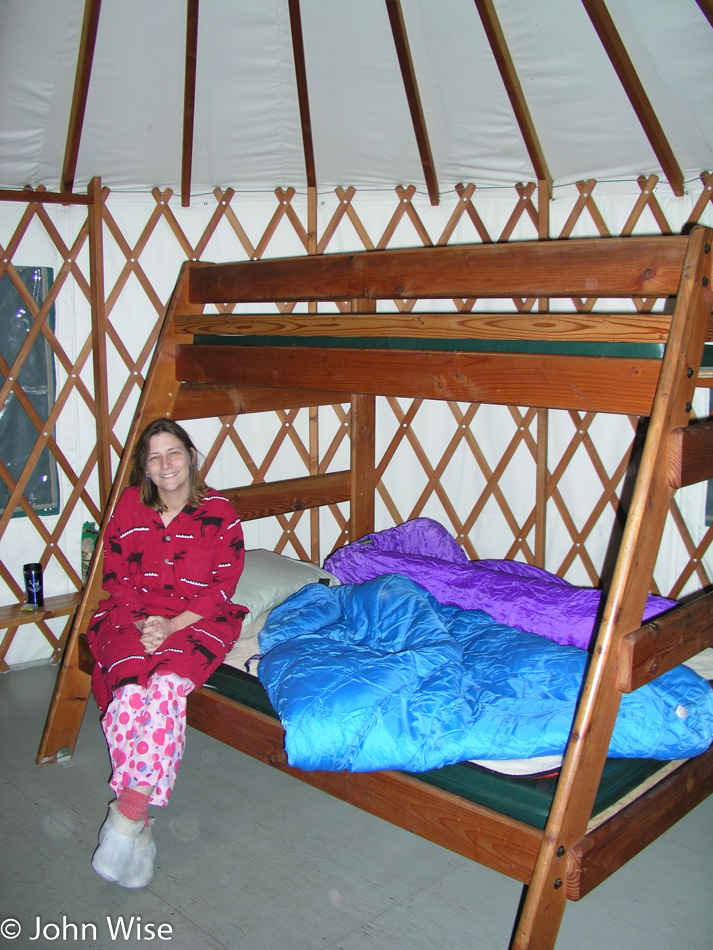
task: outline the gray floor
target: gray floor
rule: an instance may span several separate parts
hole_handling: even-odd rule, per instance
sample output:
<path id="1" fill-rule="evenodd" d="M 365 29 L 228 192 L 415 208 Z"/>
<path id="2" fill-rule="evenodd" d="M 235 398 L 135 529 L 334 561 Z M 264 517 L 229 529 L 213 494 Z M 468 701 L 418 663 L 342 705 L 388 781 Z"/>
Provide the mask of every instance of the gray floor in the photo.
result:
<path id="1" fill-rule="evenodd" d="M 57 670 L 41 666 L 0 676 L 2 821 L 1 921 L 19 921 L 21 936 L 10 940 L 12 922 L 0 925 L 0 946 L 11 948 L 90 948 L 164 946 L 174 950 L 225 948 L 236 950 L 430 950 L 504 950 L 507 946 L 521 888 L 515 882 L 463 859 L 291 779 L 190 729 L 186 756 L 170 807 L 159 812 L 155 828 L 158 852 L 156 877 L 147 889 L 132 892 L 100 880 L 88 863 L 109 798 L 107 787 L 108 760 L 95 705 L 90 706 L 70 764 L 36 767 L 34 760 Z M 557 950 L 712 950 L 713 941 L 713 796 L 583 901 L 568 905 Z M 112 929 L 131 928 L 131 938 L 112 941 Z"/>

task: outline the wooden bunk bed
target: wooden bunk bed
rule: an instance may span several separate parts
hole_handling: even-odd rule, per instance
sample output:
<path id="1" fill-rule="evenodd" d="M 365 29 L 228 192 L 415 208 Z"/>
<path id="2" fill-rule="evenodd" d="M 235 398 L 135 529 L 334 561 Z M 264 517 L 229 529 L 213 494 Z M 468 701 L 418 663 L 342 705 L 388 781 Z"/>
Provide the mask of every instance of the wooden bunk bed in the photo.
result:
<path id="1" fill-rule="evenodd" d="M 511 938 L 515 949 L 554 947 L 565 903 L 583 896 L 713 792 L 713 749 L 680 765 L 593 829 L 589 823 L 622 693 L 637 688 L 713 643 L 713 593 L 705 594 L 644 627 L 641 620 L 670 501 L 676 488 L 713 477 L 713 419 L 689 425 L 694 388 L 708 384 L 700 369 L 705 340 L 711 338 L 713 231 L 697 227 L 689 236 L 585 240 L 409 249 L 222 264 L 187 263 L 182 267 L 118 474 L 107 516 L 128 478 L 128 460 L 138 433 L 154 417 L 186 419 L 300 406 L 350 402 L 351 465 L 349 471 L 229 490 L 237 511 L 244 520 L 343 501 L 350 504 L 349 538 L 353 541 L 374 529 L 375 396 L 385 395 L 634 414 L 649 420 L 623 536 L 572 733 L 543 830 L 410 774 L 300 772 L 287 765 L 281 725 L 274 716 L 203 687 L 189 698 L 189 724 L 270 765 L 528 885 Z M 72 629 L 38 755 L 39 764 L 73 751 L 89 691 L 91 662 L 82 633 L 101 595 L 101 557 L 96 558 Z M 593 298 L 669 298 L 665 314 L 637 311 L 625 317 L 582 310 L 572 313 L 376 313 L 373 300 L 401 298 L 533 298 Z M 207 304 L 309 301 L 311 312 L 268 316 L 204 313 Z M 521 342 L 501 351 L 477 346 L 485 335 Z M 321 301 L 340 301 L 338 313 L 316 313 Z M 620 344 L 644 344 L 654 355 L 622 350 Z"/>

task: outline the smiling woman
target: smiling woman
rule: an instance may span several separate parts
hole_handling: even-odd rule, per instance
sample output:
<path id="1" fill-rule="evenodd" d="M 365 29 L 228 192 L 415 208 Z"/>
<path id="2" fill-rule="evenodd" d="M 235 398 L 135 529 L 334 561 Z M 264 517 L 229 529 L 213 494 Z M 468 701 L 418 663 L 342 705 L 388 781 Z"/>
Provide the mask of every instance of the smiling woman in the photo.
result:
<path id="1" fill-rule="evenodd" d="M 145 886 L 153 876 L 155 852 L 147 806 L 168 804 L 185 745 L 186 698 L 193 689 L 202 685 L 237 641 L 246 609 L 230 602 L 245 560 L 241 525 L 229 501 L 206 486 L 197 469 L 197 451 L 186 432 L 174 422 L 162 418 L 145 427 L 133 452 L 130 484 L 119 499 L 104 538 L 104 589 L 110 596 L 100 604 L 89 626 L 87 639 L 94 658 L 93 691 L 103 714 L 102 724 L 109 748 L 112 771 L 110 784 L 117 796 L 99 833 L 99 845 L 91 861 L 96 872 L 104 878 L 132 888 Z"/>

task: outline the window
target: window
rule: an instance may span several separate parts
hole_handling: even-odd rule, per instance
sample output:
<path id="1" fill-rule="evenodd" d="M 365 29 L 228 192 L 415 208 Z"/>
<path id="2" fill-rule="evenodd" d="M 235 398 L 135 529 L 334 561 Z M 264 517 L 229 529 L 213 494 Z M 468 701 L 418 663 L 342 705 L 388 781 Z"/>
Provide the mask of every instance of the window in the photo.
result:
<path id="1" fill-rule="evenodd" d="M 14 391 L 0 408 L 0 458 L 14 481 L 19 478 L 37 442 L 38 431 Z M 6 273 L 0 281 L 0 376 L 3 382 L 33 326 L 33 316 L 11 279 Z M 41 333 L 35 340 L 20 369 L 17 380 L 26 398 L 43 421 L 47 419 L 55 398 L 55 378 L 52 349 Z M 57 513 L 59 506 L 57 466 L 49 450 L 46 446 L 40 454 L 24 490 L 24 495 L 36 511 L 46 514 Z M 52 269 L 45 267 L 16 267 L 16 272 L 39 309 L 51 286 L 53 275 Z M 4 480 L 0 480 L 0 510 L 4 510 L 12 492 Z M 48 324 L 54 329 L 54 309 L 48 317 Z M 18 506 L 15 515 L 25 514 Z"/>

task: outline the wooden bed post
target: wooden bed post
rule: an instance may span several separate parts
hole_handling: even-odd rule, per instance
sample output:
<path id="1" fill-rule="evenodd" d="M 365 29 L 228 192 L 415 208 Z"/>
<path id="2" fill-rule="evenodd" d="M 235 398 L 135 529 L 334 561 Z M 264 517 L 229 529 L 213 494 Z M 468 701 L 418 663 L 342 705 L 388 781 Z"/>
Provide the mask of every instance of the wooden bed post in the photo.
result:
<path id="1" fill-rule="evenodd" d="M 672 430 L 687 425 L 713 301 L 711 258 L 711 230 L 699 228 L 693 230 L 684 262 L 678 294 L 632 500 L 604 612 L 544 836 L 512 942 L 512 950 L 547 950 L 554 946 L 567 900 L 566 885 L 568 852 L 585 834 L 622 696 L 617 683 L 618 659 L 623 636 L 639 627 L 673 490 L 668 484 L 668 455 Z"/>
<path id="2" fill-rule="evenodd" d="M 53 694 L 36 760 L 39 765 L 53 762 L 73 752 L 91 689 L 91 677 L 81 668 L 79 635 L 85 632 L 89 621 L 102 597 L 103 571 L 102 545 L 106 525 L 120 494 L 127 485 L 131 455 L 138 436 L 148 422 L 160 416 L 170 417 L 179 387 L 175 377 L 175 350 L 177 343 L 192 339 L 185 334 L 179 337 L 174 330 L 173 319 L 176 312 L 190 310 L 186 295 L 188 267 L 184 264 L 174 292 L 169 302 L 163 327 L 156 346 L 149 371 L 116 475 L 108 504 L 104 512 L 94 559 L 87 579 L 85 592 L 74 618 Z"/>
<path id="3" fill-rule="evenodd" d="M 535 493 L 535 525 L 534 546 L 535 564 L 541 568 L 545 568 L 547 511 L 548 495 L 548 466 L 549 409 L 541 408 L 537 410 L 536 486 Z"/>
<path id="4" fill-rule="evenodd" d="M 351 501 L 350 508 L 349 541 L 354 541 L 374 530 L 375 504 L 375 397 L 366 395 L 353 395 L 351 401 L 350 424 L 351 454 Z"/>
<path id="5" fill-rule="evenodd" d="M 350 450 L 351 454 L 350 467 L 351 471 L 349 541 L 354 541 L 373 531 L 375 522 L 375 449 L 376 397 L 372 395 L 353 395 L 351 401 L 350 424 Z M 355 313 L 365 313 L 374 307 L 369 299 L 357 298 L 352 301 L 351 310 Z"/>
<path id="6" fill-rule="evenodd" d="M 107 505 L 111 489 L 111 430 L 109 418 L 107 355 L 107 320 L 104 283 L 102 222 L 103 198 L 100 178 L 92 178 L 88 190 L 91 200 L 88 217 L 92 327 L 92 349 L 97 447 L 97 467 L 99 486 L 99 507 L 102 512 Z"/>

